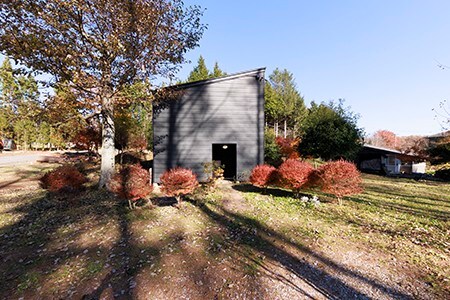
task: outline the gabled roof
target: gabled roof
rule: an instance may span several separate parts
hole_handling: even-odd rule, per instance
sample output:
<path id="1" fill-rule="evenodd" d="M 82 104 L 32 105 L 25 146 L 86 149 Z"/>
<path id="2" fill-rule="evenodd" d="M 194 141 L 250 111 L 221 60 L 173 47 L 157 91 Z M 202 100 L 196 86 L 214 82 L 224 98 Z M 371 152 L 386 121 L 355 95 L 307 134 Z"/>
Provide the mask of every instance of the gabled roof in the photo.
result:
<path id="1" fill-rule="evenodd" d="M 425 158 L 415 155 L 405 154 L 397 150 L 393 149 L 375 146 L 367 144 L 364 144 L 362 149 L 360 153 L 362 154 L 381 155 L 395 155 L 395 156 L 403 161 L 423 161 L 424 159 Z"/>
<path id="2" fill-rule="evenodd" d="M 266 68 L 264 67 L 263 67 L 255 69 L 241 72 L 223 76 L 221 77 L 207 79 L 193 82 L 179 84 L 170 86 L 170 88 L 179 88 L 181 89 L 190 87 L 195 86 L 207 84 L 223 81 L 225 81 L 241 77 L 251 76 L 253 75 L 258 76 L 263 72 L 264 72 Z"/>
<path id="3" fill-rule="evenodd" d="M 399 151 L 394 149 L 385 148 L 383 147 L 373 146 L 375 145 L 364 144 L 363 147 L 366 148 L 377 150 L 379 150 L 387 153 L 396 154 L 403 154 Z"/>

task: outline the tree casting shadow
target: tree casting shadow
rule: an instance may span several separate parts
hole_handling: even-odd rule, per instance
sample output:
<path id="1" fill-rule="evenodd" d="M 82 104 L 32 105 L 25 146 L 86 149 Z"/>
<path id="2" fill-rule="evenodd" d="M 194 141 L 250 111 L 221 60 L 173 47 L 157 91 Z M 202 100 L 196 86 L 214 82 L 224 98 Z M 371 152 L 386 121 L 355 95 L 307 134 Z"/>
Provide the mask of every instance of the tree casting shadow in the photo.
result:
<path id="1" fill-rule="evenodd" d="M 247 246 L 282 266 L 306 282 L 316 290 L 329 299 L 371 299 L 368 295 L 347 284 L 340 279 L 314 265 L 291 254 L 282 244 L 284 244 L 293 249 L 301 252 L 305 255 L 312 257 L 318 262 L 337 273 L 353 278 L 362 283 L 368 285 L 384 294 L 397 299 L 414 299 L 409 295 L 405 294 L 397 289 L 385 285 L 375 279 L 367 278 L 363 274 L 355 272 L 317 253 L 306 247 L 288 240 L 280 234 L 264 226 L 260 222 L 236 213 L 228 211 L 218 206 L 213 206 L 218 212 L 211 209 L 206 205 L 197 205 L 210 218 L 227 229 L 231 235 L 236 237 L 234 242 L 242 246 Z M 272 271 L 270 271 L 271 276 L 287 283 L 284 278 Z M 270 266 L 265 265 L 264 263 L 258 262 L 262 269 L 271 270 Z M 289 284 L 299 291 L 304 291 L 289 280 Z"/>

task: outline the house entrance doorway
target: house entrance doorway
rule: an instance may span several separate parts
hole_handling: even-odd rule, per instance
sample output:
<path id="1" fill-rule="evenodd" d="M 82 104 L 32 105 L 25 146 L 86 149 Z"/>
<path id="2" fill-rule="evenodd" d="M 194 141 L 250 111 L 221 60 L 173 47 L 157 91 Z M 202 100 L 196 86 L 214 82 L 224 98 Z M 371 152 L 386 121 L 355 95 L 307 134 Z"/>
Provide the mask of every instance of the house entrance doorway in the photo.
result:
<path id="1" fill-rule="evenodd" d="M 212 157 L 213 161 L 218 161 L 224 170 L 224 179 L 236 179 L 237 159 L 237 144 L 212 144 Z"/>

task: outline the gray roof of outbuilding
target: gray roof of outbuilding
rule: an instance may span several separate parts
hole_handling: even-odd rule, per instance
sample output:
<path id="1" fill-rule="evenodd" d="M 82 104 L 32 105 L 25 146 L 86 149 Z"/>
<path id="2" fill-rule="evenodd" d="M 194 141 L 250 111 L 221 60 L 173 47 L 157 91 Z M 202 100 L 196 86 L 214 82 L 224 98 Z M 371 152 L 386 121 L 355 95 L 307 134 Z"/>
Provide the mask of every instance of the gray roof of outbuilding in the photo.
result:
<path id="1" fill-rule="evenodd" d="M 172 88 L 185 88 L 193 86 L 208 84 L 223 81 L 230 80 L 236 78 L 243 77 L 255 74 L 255 75 L 258 74 L 266 69 L 265 67 L 255 69 L 241 72 L 223 76 L 220 77 L 207 79 L 193 82 L 183 83 L 175 85 L 169 86 Z"/>
<path id="2" fill-rule="evenodd" d="M 398 154 L 403 154 L 399 151 L 394 149 L 385 148 L 383 147 L 373 146 L 375 145 L 364 144 L 363 147 L 379 150 L 381 150 L 387 152 Z"/>

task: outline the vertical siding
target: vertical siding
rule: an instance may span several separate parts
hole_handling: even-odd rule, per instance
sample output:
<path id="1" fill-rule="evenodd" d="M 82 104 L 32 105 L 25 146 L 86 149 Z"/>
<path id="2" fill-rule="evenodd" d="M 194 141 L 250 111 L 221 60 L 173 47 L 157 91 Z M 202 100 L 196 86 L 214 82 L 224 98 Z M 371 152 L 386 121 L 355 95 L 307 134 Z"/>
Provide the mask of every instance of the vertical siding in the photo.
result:
<path id="1" fill-rule="evenodd" d="M 159 182 L 159 178 L 165 170 L 178 166 L 190 168 L 199 176 L 200 180 L 206 179 L 203 173 L 202 163 L 212 161 L 212 143 L 237 143 L 237 174 L 251 170 L 254 166 L 263 162 L 264 153 L 263 146 L 264 131 L 263 127 L 264 113 L 264 89 L 263 70 L 258 70 L 224 78 L 183 87 L 183 94 L 179 100 L 172 101 L 167 108 L 154 115 L 154 129 L 155 151 L 153 173 L 155 182 Z"/>

